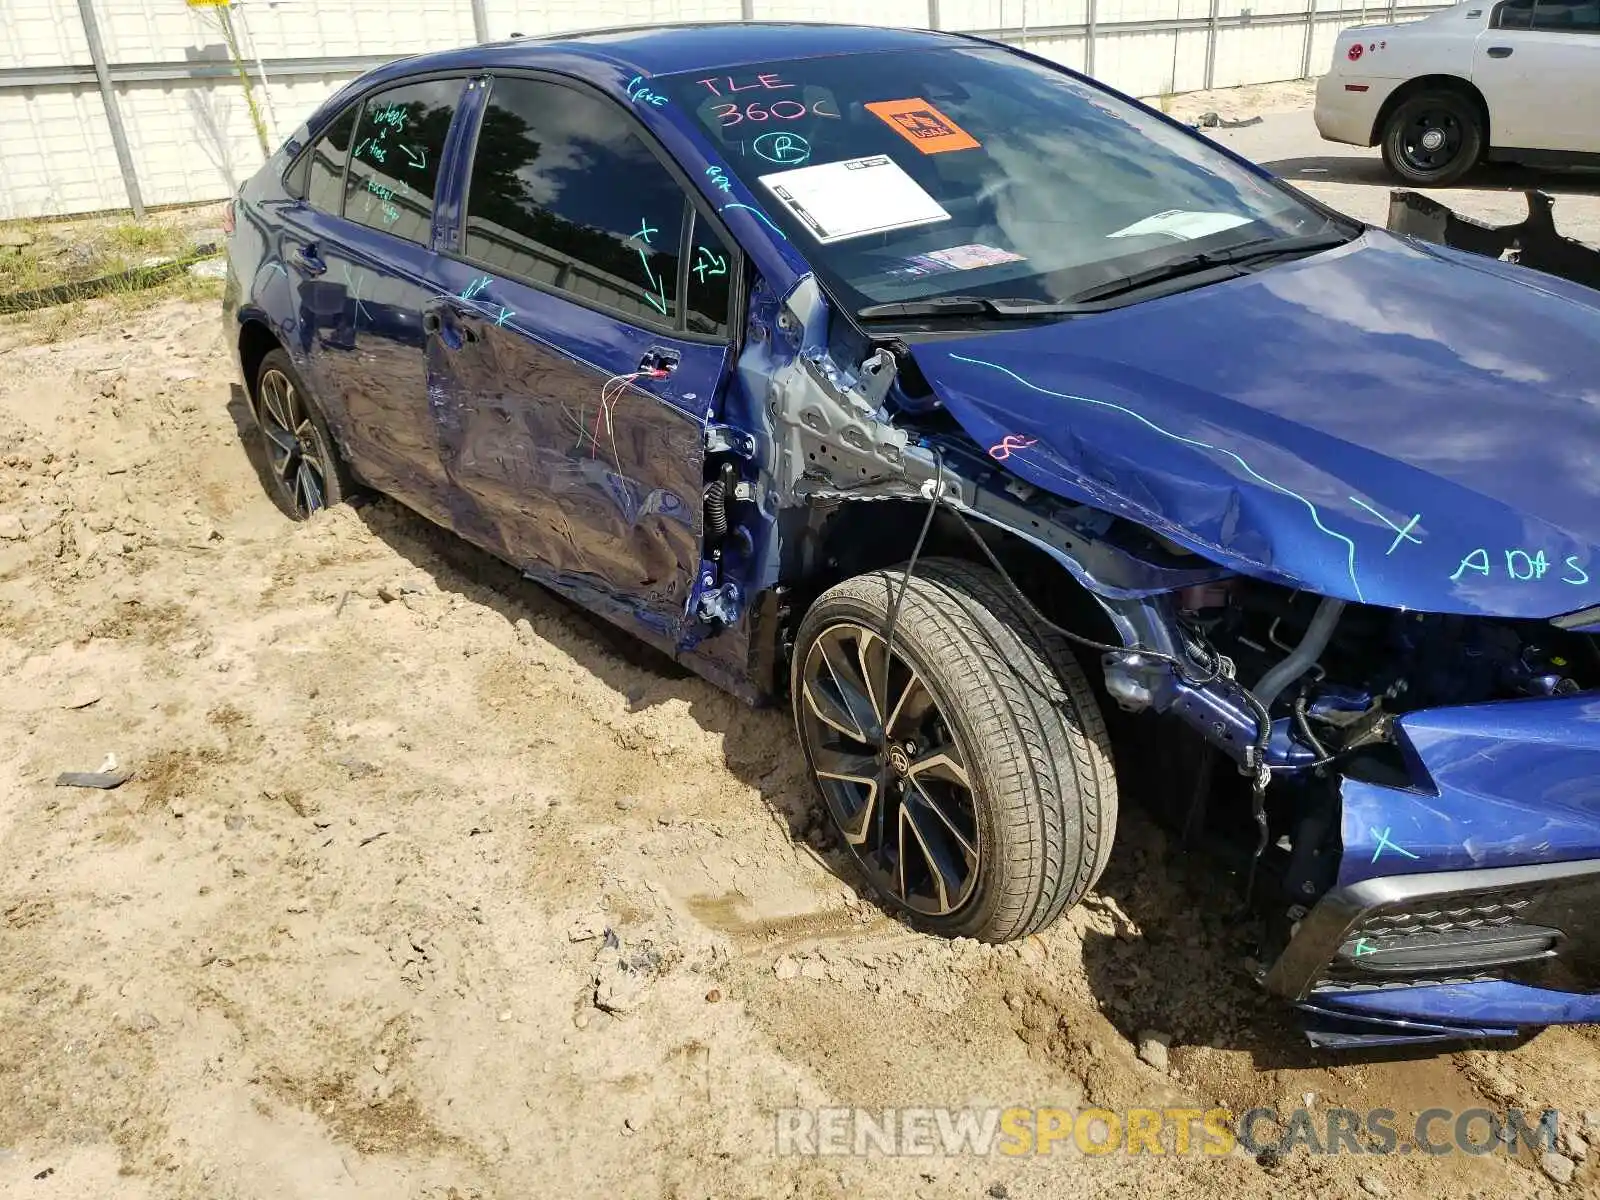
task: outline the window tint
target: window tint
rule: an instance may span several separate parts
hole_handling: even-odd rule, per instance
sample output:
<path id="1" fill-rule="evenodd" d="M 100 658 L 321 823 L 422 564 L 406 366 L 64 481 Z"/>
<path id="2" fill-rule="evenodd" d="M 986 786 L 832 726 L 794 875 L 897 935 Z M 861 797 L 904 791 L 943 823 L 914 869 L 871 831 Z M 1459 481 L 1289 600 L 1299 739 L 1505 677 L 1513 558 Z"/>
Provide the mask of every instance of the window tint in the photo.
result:
<path id="1" fill-rule="evenodd" d="M 305 199 L 307 182 L 311 160 L 311 153 L 302 153 L 293 162 L 285 173 L 283 179 L 284 187 L 287 194 L 297 199 Z"/>
<path id="2" fill-rule="evenodd" d="M 686 327 L 693 332 L 720 335 L 727 334 L 732 280 L 735 268 L 735 258 L 714 228 L 696 217 L 689 248 L 686 312 Z"/>
<path id="3" fill-rule="evenodd" d="M 354 222 L 385 231 L 421 245 L 428 245 L 440 161 L 463 81 L 448 79 L 406 85 L 370 96 L 363 109 L 347 182 L 344 215 Z"/>
<path id="4" fill-rule="evenodd" d="M 1533 28 L 1558 32 L 1576 31 L 1587 32 L 1600 32 L 1600 0 L 1537 0 L 1533 16 Z"/>
<path id="5" fill-rule="evenodd" d="M 1496 10 L 1495 24 L 1499 29 L 1527 29 L 1531 27 L 1533 0 L 1508 0 Z"/>
<path id="6" fill-rule="evenodd" d="M 1503 29 L 1528 29 L 1551 32 L 1600 32 L 1600 0 L 1509 0 L 1497 10 L 1496 26 Z"/>
<path id="7" fill-rule="evenodd" d="M 470 180 L 465 241 L 465 255 L 497 272 L 558 288 L 584 300 L 651 323 L 675 323 L 680 250 L 687 200 L 676 182 L 613 105 L 573 89 L 543 81 L 511 78 L 496 80 L 482 122 Z"/>
<path id="8" fill-rule="evenodd" d="M 310 163 L 305 198 L 312 207 L 323 212 L 335 215 L 340 213 L 346 160 L 358 106 L 351 106 L 336 118 L 325 133 L 314 143 L 306 157 Z"/>

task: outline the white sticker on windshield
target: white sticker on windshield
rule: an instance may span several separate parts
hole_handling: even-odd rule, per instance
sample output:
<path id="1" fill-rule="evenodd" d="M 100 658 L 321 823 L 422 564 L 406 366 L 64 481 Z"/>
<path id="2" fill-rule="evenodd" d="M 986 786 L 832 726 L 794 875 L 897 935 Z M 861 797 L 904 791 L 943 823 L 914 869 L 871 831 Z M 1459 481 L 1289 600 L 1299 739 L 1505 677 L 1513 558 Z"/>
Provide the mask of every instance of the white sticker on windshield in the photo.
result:
<path id="1" fill-rule="evenodd" d="M 1150 216 L 1106 236 L 1111 237 L 1132 237 L 1146 235 L 1165 234 L 1179 240 L 1191 240 L 1249 223 L 1252 218 L 1236 214 L 1199 212 L 1180 210 L 1169 210 Z"/>
<path id="2" fill-rule="evenodd" d="M 889 156 L 879 155 L 805 167 L 761 176 L 761 182 L 811 231 L 818 241 L 825 244 L 865 235 L 948 220 L 951 215 Z"/>

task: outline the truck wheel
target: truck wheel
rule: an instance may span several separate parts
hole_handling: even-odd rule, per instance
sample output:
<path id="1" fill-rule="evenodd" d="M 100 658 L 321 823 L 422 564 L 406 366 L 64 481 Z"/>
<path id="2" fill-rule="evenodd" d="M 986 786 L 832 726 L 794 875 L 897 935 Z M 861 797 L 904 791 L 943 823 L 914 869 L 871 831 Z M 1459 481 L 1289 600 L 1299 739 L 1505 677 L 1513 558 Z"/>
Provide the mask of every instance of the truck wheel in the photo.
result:
<path id="1" fill-rule="evenodd" d="M 1456 91 L 1421 92 L 1399 104 L 1386 123 L 1382 139 L 1382 155 L 1387 168 L 1402 181 L 1418 186 L 1441 187 L 1456 183 L 1479 163 L 1483 150 L 1484 133 L 1481 118 L 1471 100 Z"/>
<path id="2" fill-rule="evenodd" d="M 1105 725 L 1084 673 L 1062 640 L 1042 632 L 994 573 L 963 561 L 937 558 L 921 561 L 907 584 L 903 570 L 878 571 L 846 580 L 813 603 L 798 631 L 790 681 L 796 724 L 811 773 L 831 818 L 876 892 L 913 923 L 934 932 L 998 942 L 1021 937 L 1045 927 L 1084 895 L 1103 869 L 1116 824 L 1116 788 Z M 903 583 L 906 587 L 889 658 L 884 638 L 889 610 Z"/>
<path id="3" fill-rule="evenodd" d="M 284 351 L 276 349 L 264 356 L 256 378 L 254 413 L 264 436 L 273 498 L 295 520 L 304 520 L 320 509 L 341 503 L 353 495 L 355 484 L 337 449 L 324 418 Z"/>

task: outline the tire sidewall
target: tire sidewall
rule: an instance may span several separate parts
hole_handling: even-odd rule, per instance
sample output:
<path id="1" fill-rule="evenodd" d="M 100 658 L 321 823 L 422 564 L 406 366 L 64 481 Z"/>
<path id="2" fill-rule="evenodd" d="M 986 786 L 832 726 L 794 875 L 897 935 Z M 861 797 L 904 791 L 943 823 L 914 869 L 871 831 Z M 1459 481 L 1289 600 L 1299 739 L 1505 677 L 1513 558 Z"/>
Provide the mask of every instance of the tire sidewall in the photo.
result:
<path id="1" fill-rule="evenodd" d="M 917 928 L 947 937 L 974 936 L 988 924 L 1002 897 L 996 878 L 997 864 L 1006 860 L 1011 850 L 1002 823 L 996 819 L 997 804 L 991 794 L 988 780 L 994 777 L 989 748 L 979 740 L 966 711 L 953 700 L 938 662 L 930 659 L 897 622 L 892 650 L 918 672 L 954 733 L 967 761 L 979 841 L 978 877 L 972 895 L 961 909 L 943 916 L 931 916 L 912 909 L 897 898 L 874 887 L 869 890 L 880 902 Z M 801 689 L 805 662 L 821 633 L 841 623 L 862 626 L 883 637 L 889 600 L 887 594 L 881 611 L 850 596 L 825 597 L 817 602 L 803 619 L 795 645 L 790 684 L 793 718 L 814 793 L 855 867 L 865 879 L 870 877 L 856 850 L 839 833 L 816 775 L 811 749 L 804 734 Z M 883 576 L 897 584 L 898 576 Z"/>
<path id="2" fill-rule="evenodd" d="M 351 495 L 350 478 L 319 403 L 298 372 L 288 354 L 280 348 L 265 354 L 257 371 L 250 400 L 258 431 L 265 438 L 262 422 L 262 380 L 269 371 L 277 371 L 289 379 L 298 394 L 317 436 L 319 455 L 323 468 L 325 510 L 343 502 Z M 280 508 L 296 520 L 303 519 L 294 509 L 293 501 L 274 475 L 268 488 Z"/>
<path id="3" fill-rule="evenodd" d="M 1437 187 L 1448 186 L 1458 181 L 1477 166 L 1483 150 L 1483 130 L 1481 120 L 1473 104 L 1465 97 L 1451 91 L 1421 93 L 1401 103 L 1391 116 L 1384 131 L 1382 146 L 1383 156 L 1390 170 L 1402 180 L 1415 186 Z M 1455 158 L 1445 167 L 1431 173 L 1420 172 L 1406 163 L 1400 143 L 1411 116 L 1422 108 L 1447 108 L 1462 126 L 1464 132 L 1462 144 Z"/>

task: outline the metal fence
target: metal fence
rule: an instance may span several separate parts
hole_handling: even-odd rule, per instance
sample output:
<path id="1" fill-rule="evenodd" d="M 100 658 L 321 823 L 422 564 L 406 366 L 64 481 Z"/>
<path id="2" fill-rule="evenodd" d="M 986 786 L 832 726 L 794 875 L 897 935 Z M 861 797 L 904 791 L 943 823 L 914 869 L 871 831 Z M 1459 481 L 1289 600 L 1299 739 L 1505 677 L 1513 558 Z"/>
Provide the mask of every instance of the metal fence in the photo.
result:
<path id="1" fill-rule="evenodd" d="M 826 20 L 958 30 L 1009 41 L 1142 97 L 1303 77 L 1325 68 L 1338 31 L 1353 24 L 1404 19 L 1446 6 L 1435 2 L 1350 3 L 1346 0 L 875 0 L 869 7 L 844 0 L 542 0 L 535 9 L 509 0 L 233 0 L 228 29 L 218 10 L 191 9 L 182 0 L 0 0 L 0 220 L 224 199 L 263 159 L 257 129 L 230 52 L 229 38 L 236 35 L 266 135 L 276 145 L 325 95 L 363 71 L 401 55 L 511 36 L 691 20 Z"/>

